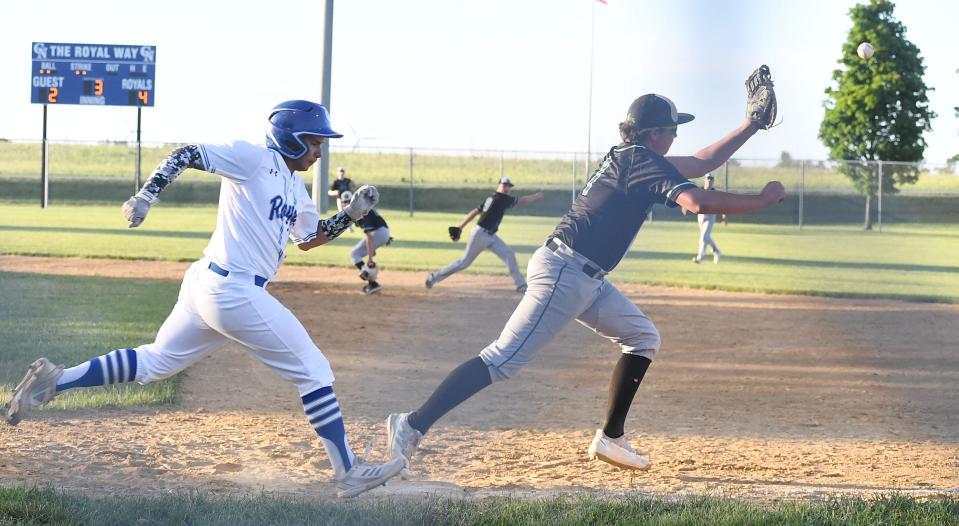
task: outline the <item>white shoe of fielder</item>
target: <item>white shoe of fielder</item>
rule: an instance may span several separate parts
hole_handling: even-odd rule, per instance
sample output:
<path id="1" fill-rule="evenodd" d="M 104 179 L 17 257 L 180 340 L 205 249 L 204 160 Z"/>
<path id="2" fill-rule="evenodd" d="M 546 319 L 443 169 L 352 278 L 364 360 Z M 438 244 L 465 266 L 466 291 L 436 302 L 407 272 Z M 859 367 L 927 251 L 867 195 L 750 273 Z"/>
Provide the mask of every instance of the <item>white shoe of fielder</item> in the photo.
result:
<path id="1" fill-rule="evenodd" d="M 636 452 L 629 443 L 625 435 L 615 439 L 606 436 L 602 429 L 598 429 L 594 438 L 588 449 L 589 459 L 598 459 L 624 469 L 641 470 L 646 470 L 650 468 L 651 464 L 648 459 Z"/>
<path id="2" fill-rule="evenodd" d="M 369 490 L 385 484 L 391 478 L 397 475 L 405 466 L 405 461 L 401 459 L 393 459 L 382 464 L 365 462 L 358 459 L 351 469 L 340 478 L 334 481 L 338 491 L 338 498 L 351 498 Z"/>
<path id="3" fill-rule="evenodd" d="M 20 383 L 14 388 L 12 396 L 3 406 L 5 420 L 11 425 L 16 425 L 35 408 L 44 405 L 55 397 L 57 383 L 63 372 L 63 366 L 56 366 L 44 357 L 33 362 Z"/>
<path id="4" fill-rule="evenodd" d="M 388 416 L 387 420 L 387 452 L 394 459 L 401 458 L 404 462 L 404 467 L 401 474 L 403 478 L 409 477 L 409 471 L 412 454 L 416 449 L 422 437 L 422 433 L 409 425 L 408 420 L 409 413 L 396 413 Z"/>
<path id="5" fill-rule="evenodd" d="M 721 256 L 721 253 L 717 251 L 713 253 L 713 260 L 714 264 L 718 264 L 720 260 Z"/>

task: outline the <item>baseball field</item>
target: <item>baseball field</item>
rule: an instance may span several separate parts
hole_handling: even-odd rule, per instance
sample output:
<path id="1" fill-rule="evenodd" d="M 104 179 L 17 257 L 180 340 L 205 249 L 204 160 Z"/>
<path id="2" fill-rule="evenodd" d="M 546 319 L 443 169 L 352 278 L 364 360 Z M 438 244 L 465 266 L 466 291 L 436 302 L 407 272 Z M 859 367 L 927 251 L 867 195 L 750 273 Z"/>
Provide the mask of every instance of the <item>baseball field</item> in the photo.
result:
<path id="1" fill-rule="evenodd" d="M 725 254 L 719 265 L 690 263 L 698 236 L 694 220 L 648 224 L 630 255 L 610 278 L 657 323 L 665 341 L 627 419 L 627 432 L 654 463 L 650 472 L 630 473 L 587 459 L 585 450 L 602 417 L 616 348 L 579 325 L 569 326 L 517 379 L 488 388 L 441 421 L 422 443 L 410 480 L 397 480 L 350 503 L 334 502 L 330 467 L 293 389 L 240 348 L 231 345 L 171 380 L 151 385 L 98 388 L 65 395 L 16 428 L 0 426 L 0 523 L 123 523 L 130 513 L 162 523 L 422 523 L 558 523 L 567 520 L 590 523 L 917 523 L 954 524 L 959 518 L 959 275 L 955 263 L 959 239 L 952 225 L 889 226 L 880 234 L 841 226 L 794 227 L 746 224 L 735 219 L 713 233 Z M 347 234 L 326 248 L 291 255 L 270 291 L 295 313 L 333 364 L 337 390 L 353 446 L 361 453 L 369 440 L 376 457 L 385 449 L 384 417 L 417 407 L 450 370 L 494 339 L 519 300 L 497 259 L 484 253 L 471 268 L 428 291 L 422 285 L 425 274 L 457 258 L 463 246 L 443 239 L 445 229 L 462 215 L 383 210 L 397 242 L 380 250 L 382 294 L 365 297 L 345 255 L 361 234 Z M 215 208 L 159 206 L 140 230 L 127 230 L 116 206 L 0 204 L 0 387 L 10 388 L 39 355 L 69 366 L 116 348 L 148 343 L 174 303 L 182 272 L 204 247 L 215 222 Z M 522 266 L 555 225 L 555 218 L 510 215 L 500 234 L 515 248 Z"/>

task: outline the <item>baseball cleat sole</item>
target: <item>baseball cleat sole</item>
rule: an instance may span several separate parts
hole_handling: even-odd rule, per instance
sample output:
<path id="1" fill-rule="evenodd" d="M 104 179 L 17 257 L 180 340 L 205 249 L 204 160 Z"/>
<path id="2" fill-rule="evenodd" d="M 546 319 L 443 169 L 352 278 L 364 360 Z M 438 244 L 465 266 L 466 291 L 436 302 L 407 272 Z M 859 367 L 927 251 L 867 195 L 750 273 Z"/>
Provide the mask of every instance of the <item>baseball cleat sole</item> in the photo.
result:
<path id="1" fill-rule="evenodd" d="M 651 463 L 642 467 L 623 463 L 616 460 L 608 456 L 598 453 L 595 454 L 590 456 L 590 460 L 599 460 L 622 469 L 636 471 L 646 471 L 650 469 Z"/>

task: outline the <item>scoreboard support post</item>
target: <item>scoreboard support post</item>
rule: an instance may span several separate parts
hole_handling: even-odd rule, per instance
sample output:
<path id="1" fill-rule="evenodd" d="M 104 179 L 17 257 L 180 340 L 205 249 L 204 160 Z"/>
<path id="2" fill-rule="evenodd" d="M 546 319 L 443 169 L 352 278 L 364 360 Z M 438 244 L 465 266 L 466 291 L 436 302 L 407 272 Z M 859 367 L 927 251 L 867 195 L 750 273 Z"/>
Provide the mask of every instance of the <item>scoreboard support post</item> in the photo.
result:
<path id="1" fill-rule="evenodd" d="M 41 148 L 41 208 L 47 208 L 49 196 L 48 171 L 48 152 L 47 129 L 47 111 L 48 107 L 45 103 L 43 106 L 42 141 Z"/>

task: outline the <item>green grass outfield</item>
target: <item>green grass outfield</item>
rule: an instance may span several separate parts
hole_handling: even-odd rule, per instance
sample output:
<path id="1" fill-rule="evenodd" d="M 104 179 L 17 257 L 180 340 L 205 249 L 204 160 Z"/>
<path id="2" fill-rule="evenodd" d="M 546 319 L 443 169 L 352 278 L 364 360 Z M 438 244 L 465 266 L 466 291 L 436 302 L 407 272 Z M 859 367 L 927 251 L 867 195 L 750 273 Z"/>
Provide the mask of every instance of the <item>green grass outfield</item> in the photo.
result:
<path id="1" fill-rule="evenodd" d="M 28 365 L 38 357 L 44 356 L 58 363 L 72 366 L 116 349 L 151 342 L 176 299 L 179 284 L 158 281 L 36 275 L 0 272 L 0 360 L 0 389 L 6 392 L 21 379 Z M 174 378 L 144 386 L 131 384 L 70 391 L 56 398 L 49 407 L 64 409 L 111 406 L 136 406 L 174 402 L 178 379 Z"/>
<path id="2" fill-rule="evenodd" d="M 750 503 L 719 497 L 694 497 L 671 499 L 630 496 L 589 497 L 585 496 L 563 496 L 537 499 L 502 497 L 479 499 L 451 499 L 433 496 L 422 499 L 385 499 L 330 502 L 318 502 L 304 498 L 277 497 L 265 495 L 246 497 L 222 497 L 198 494 L 169 495 L 160 497 L 86 497 L 39 489 L 0 488 L 0 524 L 38 525 L 161 524 L 192 524 L 237 526 L 274 524 L 349 525 L 501 525 L 505 526 L 571 524 L 596 525 L 815 525 L 819 526 L 892 525 L 898 524 L 944 526 L 959 523 L 959 499 L 947 497 L 920 499 L 894 495 L 873 499 L 843 498 L 817 502 Z"/>
<path id="3" fill-rule="evenodd" d="M 713 235 L 725 254 L 721 265 L 693 264 L 690 260 L 697 248 L 699 230 L 693 218 L 683 221 L 655 221 L 644 226 L 629 255 L 611 276 L 612 281 L 698 288 L 959 303 L 959 269 L 955 255 L 959 253 L 959 231 L 952 225 L 906 225 L 885 227 L 883 233 L 862 231 L 860 227 L 820 226 L 801 229 L 790 226 L 737 224 L 717 225 Z M 199 258 L 215 225 L 215 207 L 156 206 L 145 224 L 137 229 L 128 229 L 120 216 L 119 206 L 60 205 L 41 210 L 36 204 L 0 203 L 0 254 L 7 254 L 190 261 Z M 411 218 L 406 211 L 383 210 L 397 242 L 382 249 L 377 259 L 385 269 L 432 270 L 459 258 L 465 244 L 448 241 L 446 227 L 459 221 L 463 215 L 422 211 Z M 521 267 L 552 231 L 559 218 L 508 215 L 499 234 L 516 250 Z M 358 232 L 345 234 L 329 245 L 304 253 L 290 246 L 288 265 L 348 266 L 348 251 L 362 236 Z M 492 253 L 484 252 L 466 272 L 502 274 L 506 271 Z M 442 286 L 455 286 L 455 278 Z"/>

